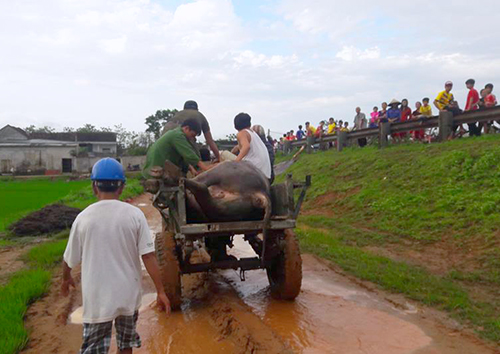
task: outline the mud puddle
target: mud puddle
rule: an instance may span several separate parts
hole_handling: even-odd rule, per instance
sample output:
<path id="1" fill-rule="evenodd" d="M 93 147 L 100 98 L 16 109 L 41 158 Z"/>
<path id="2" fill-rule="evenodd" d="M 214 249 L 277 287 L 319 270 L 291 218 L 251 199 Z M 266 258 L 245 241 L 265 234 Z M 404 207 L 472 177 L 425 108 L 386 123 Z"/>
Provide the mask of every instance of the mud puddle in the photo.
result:
<path id="1" fill-rule="evenodd" d="M 230 270 L 204 276 L 190 276 L 184 284 L 187 300 L 184 304 L 182 313 L 173 314 L 171 318 L 166 318 L 150 309 L 146 310 L 139 321 L 139 328 L 145 344 L 140 353 L 253 353 L 367 353 L 371 354 L 436 353 L 495 353 L 493 349 L 488 349 L 473 337 L 448 328 L 434 319 L 425 319 L 420 309 L 407 303 L 395 306 L 378 295 L 351 282 L 330 269 L 324 262 L 310 255 L 303 255 L 303 284 L 301 293 L 295 302 L 276 301 L 270 297 L 267 277 L 265 271 L 250 271 L 246 273 L 246 282 L 241 282 L 239 272 Z M 237 257 L 250 257 L 254 255 L 250 246 L 239 237 L 234 238 L 235 247 L 229 252 Z M 190 286 L 199 290 L 195 297 L 190 292 Z"/>

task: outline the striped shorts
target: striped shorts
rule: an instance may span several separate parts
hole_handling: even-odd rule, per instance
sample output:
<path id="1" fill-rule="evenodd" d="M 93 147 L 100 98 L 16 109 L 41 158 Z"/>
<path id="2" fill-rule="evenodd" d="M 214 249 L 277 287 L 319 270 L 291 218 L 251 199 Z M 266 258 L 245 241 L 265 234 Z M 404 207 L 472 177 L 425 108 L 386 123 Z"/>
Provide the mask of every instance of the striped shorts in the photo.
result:
<path id="1" fill-rule="evenodd" d="M 108 322 L 98 323 L 83 323 L 83 342 L 79 354 L 107 354 L 109 350 L 111 342 L 113 320 Z M 136 329 L 136 325 L 138 317 L 138 310 L 131 316 L 119 316 L 114 320 L 115 324 L 117 346 L 119 350 L 122 350 L 135 347 L 141 347 L 141 341 Z"/>

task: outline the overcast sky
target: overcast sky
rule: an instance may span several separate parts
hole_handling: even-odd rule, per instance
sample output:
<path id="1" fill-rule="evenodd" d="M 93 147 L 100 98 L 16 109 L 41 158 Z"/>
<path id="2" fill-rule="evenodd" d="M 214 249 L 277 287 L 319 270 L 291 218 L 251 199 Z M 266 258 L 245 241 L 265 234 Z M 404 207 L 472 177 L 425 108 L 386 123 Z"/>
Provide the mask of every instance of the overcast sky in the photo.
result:
<path id="1" fill-rule="evenodd" d="M 368 114 L 374 105 L 396 98 L 408 98 L 412 104 L 426 96 L 434 98 L 448 79 L 454 81 L 456 98 L 463 107 L 466 93 L 464 81 L 472 76 L 480 88 L 490 81 L 500 87 L 500 44 L 498 27 L 500 0 L 484 0 L 476 5 L 468 0 L 458 0 L 442 4 L 428 0 L 413 1 L 325 0 L 202 0 L 198 1 L 98 0 L 0 0 L 0 127 L 9 124 L 21 127 L 50 125 L 60 130 L 65 126 L 76 127 L 89 123 L 99 126 L 111 126 L 121 123 L 129 130 L 145 130 L 144 119 L 158 109 L 181 108 L 185 100 L 194 99 L 208 119 L 215 138 L 234 132 L 233 119 L 239 111 L 249 112 L 254 122 L 277 132 L 285 132 L 308 120 L 315 124 L 331 116 L 352 122 L 356 105 Z"/>

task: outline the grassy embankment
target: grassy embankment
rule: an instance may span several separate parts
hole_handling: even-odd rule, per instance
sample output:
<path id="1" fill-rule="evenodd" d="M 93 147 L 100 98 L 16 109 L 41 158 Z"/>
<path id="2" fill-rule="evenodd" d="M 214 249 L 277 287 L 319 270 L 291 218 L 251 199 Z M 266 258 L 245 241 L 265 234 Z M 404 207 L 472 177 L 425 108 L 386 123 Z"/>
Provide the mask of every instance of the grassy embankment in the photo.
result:
<path id="1" fill-rule="evenodd" d="M 430 145 L 404 145 L 380 150 L 371 147 L 363 149 L 348 149 L 340 153 L 332 151 L 303 155 L 290 169 L 296 179 L 303 179 L 306 174 L 313 174 L 313 185 L 310 189 L 300 219 L 298 232 L 303 250 L 331 260 L 346 271 L 362 279 L 374 282 L 387 290 L 404 294 L 410 298 L 450 312 L 452 316 L 473 327 L 484 337 L 496 342 L 500 340 L 500 172 L 500 136 L 490 136 Z"/>
<path id="2" fill-rule="evenodd" d="M 25 346 L 28 340 L 28 334 L 25 328 L 23 319 L 28 306 L 46 293 L 50 285 L 54 266 L 60 263 L 67 241 L 69 231 L 65 230 L 59 234 L 50 236 L 51 240 L 37 246 L 30 248 L 23 258 L 26 264 L 26 268 L 11 275 L 7 283 L 0 287 L 0 337 L 0 354 L 9 354 L 16 353 Z M 72 190 L 63 198 L 58 197 L 61 189 L 61 184 L 44 184 L 45 191 L 40 193 L 37 188 L 31 188 L 30 183 L 40 186 L 39 181 L 23 181 L 24 186 L 29 186 L 26 190 L 35 190 L 35 193 L 29 194 L 29 198 L 36 198 L 36 195 L 42 195 L 46 194 L 52 196 L 44 199 L 45 204 L 38 204 L 41 206 L 59 200 L 68 205 L 82 209 L 96 201 L 88 181 L 83 181 L 81 186 Z M 121 200 L 130 198 L 142 193 L 142 187 L 138 179 L 129 179 Z M 11 247 L 16 245 L 19 241 L 13 237 L 8 239 L 0 239 L 0 247 Z M 6 204 L 11 202 L 2 200 L 2 204 Z"/>

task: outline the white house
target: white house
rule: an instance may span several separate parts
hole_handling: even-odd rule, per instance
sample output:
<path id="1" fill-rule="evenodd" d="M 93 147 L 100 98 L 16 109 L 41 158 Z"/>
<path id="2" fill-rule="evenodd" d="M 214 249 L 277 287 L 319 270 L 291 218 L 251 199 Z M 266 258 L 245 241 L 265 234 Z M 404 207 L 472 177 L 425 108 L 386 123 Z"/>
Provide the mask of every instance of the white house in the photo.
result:
<path id="1" fill-rule="evenodd" d="M 55 174 L 76 172 L 88 172 L 91 163 L 82 163 L 81 159 L 92 160 L 106 156 L 115 157 L 117 152 L 116 133 L 38 133 L 28 134 L 22 129 L 8 125 L 0 129 L 0 173 L 35 174 Z"/>

